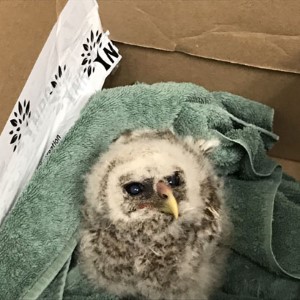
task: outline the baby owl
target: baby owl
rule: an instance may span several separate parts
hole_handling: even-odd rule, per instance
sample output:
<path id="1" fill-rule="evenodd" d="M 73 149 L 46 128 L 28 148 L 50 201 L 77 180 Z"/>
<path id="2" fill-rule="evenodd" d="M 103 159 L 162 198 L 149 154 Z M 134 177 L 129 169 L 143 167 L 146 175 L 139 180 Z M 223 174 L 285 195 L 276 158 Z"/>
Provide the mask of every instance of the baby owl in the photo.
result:
<path id="1" fill-rule="evenodd" d="M 80 247 L 80 262 L 83 273 L 98 286 L 106 288 L 110 292 L 119 296 L 135 296 L 145 299 L 208 299 L 214 289 L 219 286 L 227 254 L 230 226 L 222 192 L 222 181 L 216 174 L 206 154 L 219 144 L 217 140 L 195 140 L 190 137 L 180 138 L 170 131 L 139 130 L 124 133 L 95 164 L 86 178 L 85 203 L 83 207 L 83 217 Z"/>

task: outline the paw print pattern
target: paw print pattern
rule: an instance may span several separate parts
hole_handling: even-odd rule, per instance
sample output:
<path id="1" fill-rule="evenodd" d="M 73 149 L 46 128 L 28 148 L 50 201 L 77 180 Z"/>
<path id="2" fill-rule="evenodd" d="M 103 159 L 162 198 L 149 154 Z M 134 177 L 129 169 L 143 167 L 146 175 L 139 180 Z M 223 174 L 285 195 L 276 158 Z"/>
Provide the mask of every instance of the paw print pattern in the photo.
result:
<path id="1" fill-rule="evenodd" d="M 31 116 L 30 105 L 30 101 L 28 101 L 24 100 L 22 105 L 21 100 L 18 104 L 17 111 L 14 111 L 14 116 L 15 118 L 10 119 L 10 122 L 12 126 L 12 130 L 9 133 L 11 136 L 10 144 L 14 145 L 13 146 L 13 152 L 15 152 L 17 148 L 17 146 L 22 136 L 22 129 L 24 126 L 28 127 L 28 121 Z"/>
<path id="2" fill-rule="evenodd" d="M 58 66 L 58 70 L 57 74 L 54 75 L 55 80 L 51 81 L 51 85 L 53 89 L 51 92 L 50 90 L 50 95 L 52 94 L 54 89 L 57 87 L 59 81 L 66 69 L 66 65 L 65 64 L 62 68 L 62 66 Z"/>
<path id="3" fill-rule="evenodd" d="M 101 41 L 102 33 L 99 34 L 99 33 L 98 29 L 94 35 L 93 31 L 92 30 L 89 38 L 87 38 L 87 42 L 83 45 L 85 52 L 80 55 L 83 57 L 82 64 L 84 67 L 83 73 L 87 72 L 88 78 L 95 70 L 94 62 L 100 62 L 97 60 L 101 59 L 98 53 L 98 48 L 101 48 L 102 44 Z"/>

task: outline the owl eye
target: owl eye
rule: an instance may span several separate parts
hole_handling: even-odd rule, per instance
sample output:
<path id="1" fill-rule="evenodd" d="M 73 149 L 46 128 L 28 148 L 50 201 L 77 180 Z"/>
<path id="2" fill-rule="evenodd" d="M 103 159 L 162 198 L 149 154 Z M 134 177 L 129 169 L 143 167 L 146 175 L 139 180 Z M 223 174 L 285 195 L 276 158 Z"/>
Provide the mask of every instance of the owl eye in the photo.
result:
<path id="1" fill-rule="evenodd" d="M 175 172 L 175 174 L 166 178 L 168 183 L 171 187 L 175 187 L 180 185 L 181 184 L 180 177 L 178 173 L 179 172 Z"/>
<path id="2" fill-rule="evenodd" d="M 140 183 L 138 182 L 134 182 L 132 183 L 126 184 L 124 187 L 126 191 L 129 195 L 134 196 L 141 194 L 144 190 L 144 186 Z"/>

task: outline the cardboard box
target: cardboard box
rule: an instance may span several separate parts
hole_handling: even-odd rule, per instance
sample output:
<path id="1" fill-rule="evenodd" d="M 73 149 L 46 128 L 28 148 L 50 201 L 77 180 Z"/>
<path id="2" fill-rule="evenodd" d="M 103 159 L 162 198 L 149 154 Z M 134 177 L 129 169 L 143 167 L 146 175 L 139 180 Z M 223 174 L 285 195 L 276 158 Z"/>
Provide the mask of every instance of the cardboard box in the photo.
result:
<path id="1" fill-rule="evenodd" d="M 108 29 L 123 58 L 118 70 L 106 83 L 106 87 L 130 84 L 136 81 L 150 83 L 162 81 L 193 82 L 201 85 L 210 90 L 219 90 L 231 92 L 269 105 L 275 109 L 274 131 L 280 136 L 280 140 L 269 154 L 277 159 L 288 173 L 300 179 L 300 107 L 299 103 L 300 87 L 300 59 L 299 55 L 300 43 L 300 2 L 296 0 L 285 1 L 242 1 L 238 0 L 222 1 L 186 1 L 168 0 L 164 1 L 118 0 L 99 1 L 99 12 L 104 29 Z M 1 95 L 0 128 L 1 131 L 22 89 L 38 55 L 43 46 L 54 23 L 66 0 L 28 0 L 0 1 L 0 49 L 1 53 L 0 70 L 0 89 Z"/>

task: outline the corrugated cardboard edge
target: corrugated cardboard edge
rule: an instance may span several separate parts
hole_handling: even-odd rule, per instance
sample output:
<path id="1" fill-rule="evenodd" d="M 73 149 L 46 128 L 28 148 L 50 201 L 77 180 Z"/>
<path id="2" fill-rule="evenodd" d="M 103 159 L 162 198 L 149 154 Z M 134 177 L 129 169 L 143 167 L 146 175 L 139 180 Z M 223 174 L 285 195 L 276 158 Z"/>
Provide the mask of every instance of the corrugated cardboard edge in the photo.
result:
<path id="1" fill-rule="evenodd" d="M 174 52 L 183 53 L 190 56 L 198 58 L 205 59 L 218 62 L 222 62 L 237 65 L 255 68 L 263 70 L 267 70 L 281 72 L 289 74 L 299 74 L 300 76 L 300 72 L 296 70 L 288 70 L 277 68 L 272 67 L 274 66 L 263 66 L 245 63 L 246 62 L 243 63 L 233 60 L 218 59 L 218 58 L 202 55 L 193 54 L 186 51 L 178 50 L 181 48 L 177 45 L 173 50 L 171 49 L 166 49 L 162 47 L 139 44 L 135 43 L 125 42 L 116 38 L 112 35 L 111 38 L 112 41 L 132 46 L 135 46 L 149 49 L 153 49 L 168 52 Z"/>
<path id="2" fill-rule="evenodd" d="M 174 0 L 170 1 L 112 0 L 99 2 L 99 11 L 103 26 L 110 29 L 112 40 L 125 44 L 167 51 L 183 53 L 201 58 L 264 69 L 296 74 L 300 74 L 300 61 L 299 57 L 300 41 L 300 28 L 297 7 L 300 11 L 300 3 L 293 2 L 293 5 L 284 5 L 279 1 L 242 1 L 182 1 Z"/>

